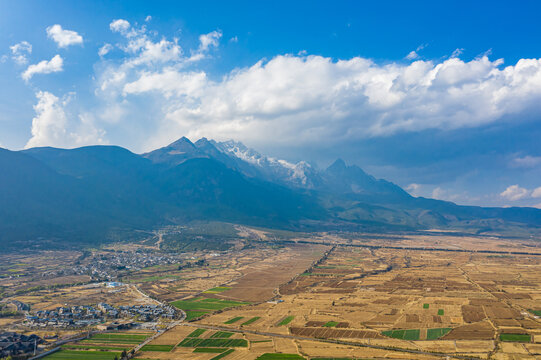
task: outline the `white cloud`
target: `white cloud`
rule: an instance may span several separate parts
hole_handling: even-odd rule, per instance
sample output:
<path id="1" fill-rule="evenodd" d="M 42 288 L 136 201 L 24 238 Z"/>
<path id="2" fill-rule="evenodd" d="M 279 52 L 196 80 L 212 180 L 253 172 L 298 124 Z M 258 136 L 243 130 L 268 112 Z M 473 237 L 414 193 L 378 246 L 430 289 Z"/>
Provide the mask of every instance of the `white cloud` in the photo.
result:
<path id="1" fill-rule="evenodd" d="M 413 184 L 409 184 L 405 189 L 413 196 L 418 196 L 419 193 L 418 193 L 421 188 L 421 186 L 420 184 L 412 183 Z"/>
<path id="2" fill-rule="evenodd" d="M 238 42 L 238 36 L 233 36 L 235 37 L 230 38 L 229 42 L 236 43 Z"/>
<path id="3" fill-rule="evenodd" d="M 50 61 L 44 60 L 36 64 L 30 65 L 22 74 L 22 78 L 27 82 L 33 75 L 38 74 L 47 74 L 55 72 L 59 72 L 63 70 L 63 59 L 59 55 L 55 55 Z"/>
<path id="4" fill-rule="evenodd" d="M 111 26 L 131 33 L 118 47 L 126 56 L 120 63 L 104 63 L 97 75 L 98 93 L 110 107 L 115 102 L 122 103 L 124 108 L 143 103 L 153 110 L 155 132 L 146 148 L 164 143 L 182 135 L 193 137 L 205 136 L 220 139 L 235 138 L 257 146 L 276 142 L 301 145 L 386 136 L 401 132 L 415 132 L 431 129 L 455 129 L 484 126 L 499 121 L 521 121 L 521 115 L 537 110 L 538 100 L 541 96 L 541 59 L 524 59 L 504 68 L 502 60 L 490 60 L 486 55 L 466 62 L 455 56 L 441 61 L 418 60 L 407 64 L 401 62 L 380 64 L 362 57 L 340 60 L 319 56 L 301 55 L 280 55 L 268 60 L 262 60 L 249 67 L 235 69 L 221 78 L 213 77 L 198 69 L 196 61 L 205 57 L 205 52 L 218 45 L 222 32 L 216 31 L 201 36 L 200 45 L 186 55 L 176 39 L 155 39 L 143 28 L 135 29 L 128 24 Z M 131 121 L 149 122 L 147 118 L 135 112 Z"/>
<path id="5" fill-rule="evenodd" d="M 18 64 L 22 65 L 27 64 L 28 60 L 27 56 L 32 53 L 32 45 L 26 41 L 23 41 L 19 43 L 11 46 L 10 45 L 10 49 L 12 53 L 12 59 Z"/>
<path id="6" fill-rule="evenodd" d="M 117 20 L 113 20 L 110 24 L 110 29 L 114 32 L 118 32 L 122 34 L 127 34 L 131 26 L 129 22 L 123 19 L 115 19 Z"/>
<path id="7" fill-rule="evenodd" d="M 46 29 L 48 37 L 52 39 L 56 42 L 59 47 L 63 48 L 67 47 L 71 45 L 82 44 L 83 40 L 82 36 L 76 32 L 71 30 L 66 30 L 62 28 L 60 24 L 56 24 L 51 26 Z"/>
<path id="8" fill-rule="evenodd" d="M 536 166 L 541 164 L 541 157 L 537 157 L 528 155 L 527 156 L 514 158 L 512 161 L 512 164 L 517 167 L 531 168 L 536 167 Z"/>
<path id="9" fill-rule="evenodd" d="M 36 115 L 32 120 L 32 126 L 31 130 L 32 136 L 27 143 L 25 148 L 44 146 L 70 147 L 106 143 L 104 139 L 105 131 L 97 128 L 94 124 L 92 116 L 85 114 L 80 115 L 78 122 L 72 123 L 68 120 L 68 116 L 65 109 L 73 94 L 70 94 L 62 99 L 47 91 L 39 91 L 36 95 L 38 102 L 34 107 Z"/>
<path id="10" fill-rule="evenodd" d="M 501 193 L 500 192 L 500 196 L 506 199 L 511 201 L 515 201 L 523 199 L 529 197 L 530 193 L 530 191 L 517 185 L 510 185 L 506 190 Z"/>
<path id="11" fill-rule="evenodd" d="M 431 197 L 435 199 L 442 199 L 446 198 L 447 193 L 446 192 L 446 191 L 439 187 L 436 187 L 432 192 Z"/>
<path id="12" fill-rule="evenodd" d="M 459 57 L 463 52 L 465 50 L 462 48 L 458 48 L 454 50 L 451 56 L 451 58 Z"/>
<path id="13" fill-rule="evenodd" d="M 67 118 L 63 108 L 62 103 L 58 97 L 46 91 L 41 91 L 36 94 L 38 102 L 34 107 L 36 114 L 32 121 L 32 126 L 31 130 L 32 136 L 30 140 L 26 144 L 25 148 L 28 148 L 40 146 L 46 146 L 60 143 L 66 136 L 66 132 Z"/>
<path id="14" fill-rule="evenodd" d="M 537 187 L 539 188 L 534 189 L 531 194 L 532 198 L 540 198 L 541 196 L 541 187 Z"/>
<path id="15" fill-rule="evenodd" d="M 148 15 L 147 17 L 146 15 L 145 22 L 148 22 L 152 20 L 152 16 Z"/>
<path id="16" fill-rule="evenodd" d="M 199 39 L 200 41 L 200 45 L 199 50 L 203 52 L 208 50 L 211 47 L 217 47 L 219 43 L 219 39 L 223 36 L 221 31 L 213 31 L 207 34 L 200 35 Z"/>
<path id="17" fill-rule="evenodd" d="M 98 54 L 101 58 L 102 57 L 109 53 L 113 48 L 112 44 L 106 43 L 99 49 Z"/>
<path id="18" fill-rule="evenodd" d="M 412 51 L 406 55 L 406 59 L 410 60 L 414 60 L 419 58 L 419 56 L 416 51 Z"/>
<path id="19" fill-rule="evenodd" d="M 418 53 L 420 51 L 425 48 L 429 44 L 421 44 L 414 50 L 407 54 L 405 58 L 408 60 L 415 60 L 419 58 L 420 57 Z"/>

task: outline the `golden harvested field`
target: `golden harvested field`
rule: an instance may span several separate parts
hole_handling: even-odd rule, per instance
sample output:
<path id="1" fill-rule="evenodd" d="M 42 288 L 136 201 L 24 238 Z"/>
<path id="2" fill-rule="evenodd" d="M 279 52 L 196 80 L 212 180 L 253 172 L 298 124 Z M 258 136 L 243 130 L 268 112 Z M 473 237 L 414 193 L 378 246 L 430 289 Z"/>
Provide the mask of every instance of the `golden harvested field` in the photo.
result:
<path id="1" fill-rule="evenodd" d="M 412 238 L 395 241 L 370 239 L 367 243 L 384 247 L 337 246 L 318 263 L 278 287 L 280 302 L 262 302 L 209 315 L 195 322 L 202 325 L 265 334 L 273 339 L 275 352 L 297 353 L 306 357 L 327 356 L 364 357 L 399 358 L 431 358 L 430 352 L 486 358 L 490 356 L 497 358 L 535 358 L 540 347 L 532 341 L 541 339 L 541 321 L 531 310 L 541 310 L 541 252 L 531 243 L 481 238 L 427 235 L 420 237 L 417 244 Z M 531 334 L 531 343 L 500 341 L 502 334 Z M 334 339 L 354 344 L 344 346 L 358 351 L 337 351 L 338 345 L 321 342 L 316 339 Z M 220 293 L 221 297 L 240 293 L 242 282 L 237 281 L 227 284 L 233 289 Z M 390 350 L 394 348 L 418 350 L 424 353 L 414 355 Z M 389 350 L 355 347 L 354 343 L 382 346 Z M 391 243 L 391 244 L 425 249 L 402 249 L 385 247 Z M 270 343 L 253 347 L 254 353 L 259 346 L 270 350 Z M 258 317 L 256 321 L 243 325 L 247 320 Z M 347 242 L 352 244 L 364 242 L 359 239 Z M 234 318 L 243 318 L 232 323 L 225 323 Z M 280 335 L 287 335 L 287 339 L 278 340 Z M 340 239 L 334 238 L 334 244 L 340 244 Z M 314 338 L 308 343 L 304 338 Z M 323 239 L 315 239 L 318 244 Z"/>

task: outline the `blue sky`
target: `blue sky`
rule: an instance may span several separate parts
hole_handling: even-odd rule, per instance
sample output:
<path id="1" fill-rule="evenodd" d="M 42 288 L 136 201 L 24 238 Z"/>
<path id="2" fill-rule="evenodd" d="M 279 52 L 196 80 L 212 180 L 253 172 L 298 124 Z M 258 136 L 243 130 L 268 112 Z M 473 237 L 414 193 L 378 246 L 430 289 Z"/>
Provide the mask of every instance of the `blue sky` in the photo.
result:
<path id="1" fill-rule="evenodd" d="M 294 161 L 305 159 L 324 167 L 339 156 L 375 175 L 395 182 L 417 195 L 429 196 L 465 204 L 508 206 L 541 206 L 541 61 L 541 30 L 537 20 L 541 7 L 537 1 L 507 2 L 359 1 L 188 2 L 98 1 L 0 1 L 0 146 L 15 150 L 35 146 L 75 147 L 92 144 L 117 144 L 139 153 L 164 145 L 184 135 L 194 140 L 203 136 L 220 140 L 233 138 L 270 155 Z"/>

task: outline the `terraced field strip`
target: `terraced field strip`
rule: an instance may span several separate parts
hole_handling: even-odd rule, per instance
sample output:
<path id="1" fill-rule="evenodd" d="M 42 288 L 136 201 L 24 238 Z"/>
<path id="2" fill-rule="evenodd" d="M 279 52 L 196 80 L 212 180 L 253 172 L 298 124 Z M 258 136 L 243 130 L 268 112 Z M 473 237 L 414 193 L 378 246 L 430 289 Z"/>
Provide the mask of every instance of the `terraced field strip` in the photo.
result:
<path id="1" fill-rule="evenodd" d="M 223 348 L 195 348 L 193 352 L 196 353 L 222 353 L 229 349 Z"/>
<path id="2" fill-rule="evenodd" d="M 453 329 L 450 328 L 428 328 L 427 331 L 426 339 L 429 340 L 434 340 L 439 338 L 445 335 Z"/>
<path id="3" fill-rule="evenodd" d="M 75 350 L 79 349 L 82 350 L 107 350 L 120 351 L 124 350 L 128 351 L 132 348 L 120 345 L 111 345 L 107 346 L 93 345 L 87 345 L 71 344 L 67 344 L 60 347 L 63 349 L 70 349 Z"/>
<path id="4" fill-rule="evenodd" d="M 44 359 L 49 360 L 63 360 L 67 359 L 72 360 L 86 359 L 95 360 L 113 360 L 115 357 L 120 358 L 121 352 L 92 351 L 74 350 L 65 350 L 63 349 L 45 357 Z"/>
<path id="5" fill-rule="evenodd" d="M 384 331 L 383 330 L 382 335 L 393 338 L 405 340 L 419 340 L 420 334 L 420 329 L 403 329 L 401 330 L 392 330 Z"/>
<path id="6" fill-rule="evenodd" d="M 294 318 L 294 316 L 288 316 L 284 318 L 276 325 L 279 326 L 284 326 L 290 323 Z"/>
<path id="7" fill-rule="evenodd" d="M 245 322 L 240 325 L 242 326 L 249 325 L 260 319 L 262 317 L 256 316 L 258 317 L 254 317 Z"/>
<path id="8" fill-rule="evenodd" d="M 336 327 L 339 323 L 340 322 L 333 321 L 329 321 L 327 322 L 323 325 L 321 326 L 326 327 Z"/>
<path id="9" fill-rule="evenodd" d="M 271 353 L 266 353 L 255 359 L 258 360 L 305 360 L 305 358 L 300 355 L 296 354 L 291 354 Z"/>
<path id="10" fill-rule="evenodd" d="M 188 335 L 186 336 L 189 337 L 198 337 L 207 331 L 206 329 L 197 329 L 195 330 L 191 333 Z"/>
<path id="11" fill-rule="evenodd" d="M 245 317 L 239 316 L 237 317 L 235 317 L 223 323 L 226 324 L 232 324 L 239 321 Z"/>
<path id="12" fill-rule="evenodd" d="M 206 339 L 194 338 L 186 338 L 177 346 L 184 347 L 195 347 L 193 348 L 200 347 L 248 347 L 248 342 L 244 339 L 236 339 L 210 338 Z"/>
<path id="13" fill-rule="evenodd" d="M 169 352 L 176 346 L 172 345 L 160 345 L 146 344 L 148 345 L 145 345 L 139 350 L 144 351 L 152 351 L 165 352 Z"/>
<path id="14" fill-rule="evenodd" d="M 234 352 L 234 349 L 230 349 L 210 359 L 211 360 L 218 360 L 223 358 Z"/>
<path id="15" fill-rule="evenodd" d="M 230 338 L 233 334 L 232 332 L 222 331 L 217 331 L 217 332 L 211 335 L 210 338 Z"/>
<path id="16" fill-rule="evenodd" d="M 232 289 L 231 287 L 216 287 L 211 289 L 210 289 L 203 292 L 203 293 L 208 294 L 215 294 L 219 293 Z"/>
<path id="17" fill-rule="evenodd" d="M 529 334 L 519 334 L 507 333 L 503 333 L 501 334 L 500 335 L 500 340 L 506 342 L 531 342 L 531 335 Z"/>
<path id="18" fill-rule="evenodd" d="M 218 310 L 222 310 L 227 308 L 251 304 L 248 302 L 243 302 L 219 299 L 197 297 L 192 299 L 184 300 L 180 300 L 172 302 L 171 305 L 186 312 L 187 316 L 186 320 L 189 321 L 193 319 L 197 318 L 207 313 Z"/>

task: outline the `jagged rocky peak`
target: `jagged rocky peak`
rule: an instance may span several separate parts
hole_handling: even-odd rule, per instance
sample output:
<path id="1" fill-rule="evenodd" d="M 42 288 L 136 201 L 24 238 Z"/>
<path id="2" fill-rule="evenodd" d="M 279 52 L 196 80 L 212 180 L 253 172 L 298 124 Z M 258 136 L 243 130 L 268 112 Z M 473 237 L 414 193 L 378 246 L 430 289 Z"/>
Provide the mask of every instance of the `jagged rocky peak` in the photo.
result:
<path id="1" fill-rule="evenodd" d="M 171 151 L 175 151 L 186 152 L 193 151 L 196 147 L 189 139 L 183 136 L 179 139 L 165 147 L 165 149 L 169 149 Z"/>

